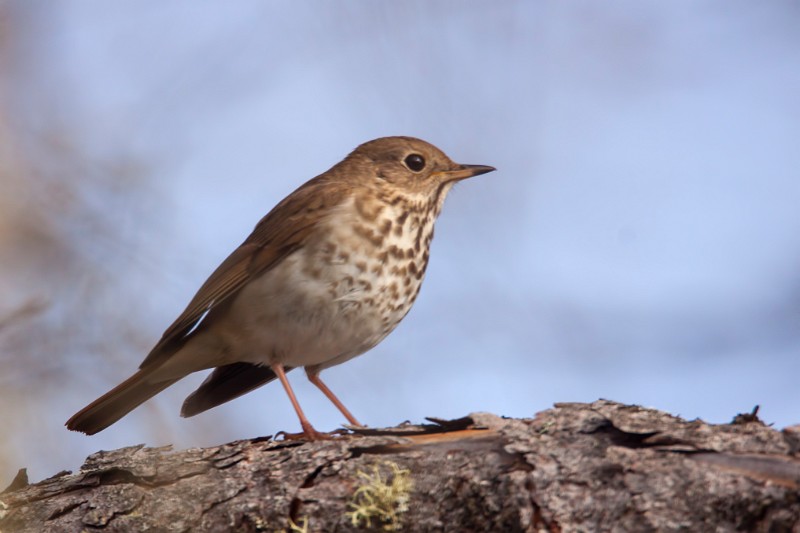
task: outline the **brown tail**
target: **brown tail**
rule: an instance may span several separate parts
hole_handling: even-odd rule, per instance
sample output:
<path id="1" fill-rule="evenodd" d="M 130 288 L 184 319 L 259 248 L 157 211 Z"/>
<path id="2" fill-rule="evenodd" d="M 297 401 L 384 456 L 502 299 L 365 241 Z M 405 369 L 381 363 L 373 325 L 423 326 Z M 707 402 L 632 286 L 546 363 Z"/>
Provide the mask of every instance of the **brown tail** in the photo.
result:
<path id="1" fill-rule="evenodd" d="M 78 412 L 66 422 L 66 427 L 71 430 L 82 432 L 88 435 L 92 435 L 108 427 L 150 398 L 176 382 L 178 379 L 156 382 L 151 382 L 146 379 L 152 372 L 152 368 L 140 371 Z"/>

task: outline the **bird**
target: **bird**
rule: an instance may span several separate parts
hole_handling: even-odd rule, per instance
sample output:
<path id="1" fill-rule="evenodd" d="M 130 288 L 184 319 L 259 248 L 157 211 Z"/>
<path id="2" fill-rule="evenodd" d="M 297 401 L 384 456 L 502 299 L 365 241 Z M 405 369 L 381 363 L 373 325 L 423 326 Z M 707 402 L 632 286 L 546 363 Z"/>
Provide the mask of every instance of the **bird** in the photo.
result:
<path id="1" fill-rule="evenodd" d="M 243 243 L 230 254 L 203 284 L 179 317 L 171 324 L 132 376 L 76 413 L 65 424 L 68 429 L 91 435 L 107 428 L 147 400 L 193 372 L 214 369 L 182 405 L 181 416 L 190 417 L 234 399 L 278 378 L 296 412 L 302 431 L 296 437 L 317 441 L 330 435 L 316 430 L 303 412 L 285 373 L 303 366 L 307 377 L 338 409 L 352 426 L 364 427 L 320 379 L 320 371 L 349 360 L 373 348 L 395 329 L 411 308 L 419 292 L 428 263 L 435 222 L 450 190 L 459 181 L 496 170 L 492 166 L 457 164 L 436 146 L 415 137 L 396 136 L 379 138 L 363 143 L 332 168 L 300 186 L 263 217 Z"/>

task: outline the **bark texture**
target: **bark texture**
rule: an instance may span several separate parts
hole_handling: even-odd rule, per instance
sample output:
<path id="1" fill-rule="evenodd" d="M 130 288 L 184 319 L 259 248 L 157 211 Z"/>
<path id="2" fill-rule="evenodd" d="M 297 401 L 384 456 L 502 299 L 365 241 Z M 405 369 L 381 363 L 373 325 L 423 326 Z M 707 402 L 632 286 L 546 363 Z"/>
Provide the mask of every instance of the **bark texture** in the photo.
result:
<path id="1" fill-rule="evenodd" d="M 738 417 L 733 424 L 710 425 L 700 421 L 688 421 L 651 409 L 600 400 L 591 404 L 559 404 L 531 419 L 509 419 L 477 413 L 456 421 L 433 420 L 431 425 L 363 431 L 329 441 L 308 443 L 262 439 L 239 441 L 211 448 L 176 451 L 138 446 L 90 455 L 78 473 L 65 472 L 30 486 L 18 477 L 14 488 L 0 494 L 0 532 L 145 531 L 161 532 L 216 531 L 362 531 L 366 530 L 548 532 L 595 531 L 729 531 L 800 532 L 800 427 L 776 431 L 752 416 Z"/>

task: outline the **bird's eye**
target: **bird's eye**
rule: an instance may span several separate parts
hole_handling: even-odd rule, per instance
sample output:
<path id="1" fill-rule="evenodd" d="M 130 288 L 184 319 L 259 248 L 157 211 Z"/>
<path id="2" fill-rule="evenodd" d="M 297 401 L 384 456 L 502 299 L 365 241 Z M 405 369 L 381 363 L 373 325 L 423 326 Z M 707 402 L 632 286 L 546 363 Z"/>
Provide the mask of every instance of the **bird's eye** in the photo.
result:
<path id="1" fill-rule="evenodd" d="M 419 172 L 424 168 L 426 163 L 424 158 L 418 154 L 410 154 L 405 158 L 404 162 L 407 167 L 414 172 Z"/>

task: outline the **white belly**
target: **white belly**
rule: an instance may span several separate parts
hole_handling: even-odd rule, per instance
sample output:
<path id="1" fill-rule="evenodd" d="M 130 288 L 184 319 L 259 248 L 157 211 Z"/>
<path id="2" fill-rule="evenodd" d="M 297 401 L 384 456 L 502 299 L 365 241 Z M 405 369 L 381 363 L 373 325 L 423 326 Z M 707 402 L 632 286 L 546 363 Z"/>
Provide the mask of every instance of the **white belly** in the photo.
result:
<path id="1" fill-rule="evenodd" d="M 374 305 L 368 305 L 359 299 L 361 290 L 357 287 L 346 287 L 342 280 L 351 278 L 358 283 L 353 267 L 348 264 L 325 267 L 315 264 L 313 268 L 321 271 L 318 278 L 308 275 L 309 266 L 319 260 L 302 248 L 276 268 L 250 283 L 237 297 L 228 316 L 237 317 L 236 323 L 225 329 L 233 334 L 228 340 L 235 360 L 267 364 L 278 362 L 291 366 L 324 365 L 328 362 L 341 362 L 362 353 L 380 342 L 391 330 L 385 328 Z"/>

